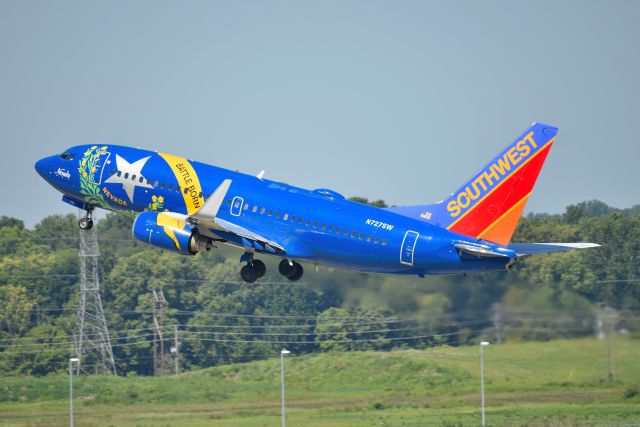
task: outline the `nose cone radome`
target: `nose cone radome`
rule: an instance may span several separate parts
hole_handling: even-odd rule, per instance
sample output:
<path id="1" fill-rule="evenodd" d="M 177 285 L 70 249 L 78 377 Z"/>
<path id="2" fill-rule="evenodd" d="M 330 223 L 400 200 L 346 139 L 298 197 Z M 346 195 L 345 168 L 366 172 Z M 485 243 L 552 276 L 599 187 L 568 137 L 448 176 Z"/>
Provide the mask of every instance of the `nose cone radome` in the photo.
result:
<path id="1" fill-rule="evenodd" d="M 35 164 L 35 168 L 39 175 L 40 175 L 45 179 L 47 179 L 50 172 L 50 167 L 51 163 L 49 157 L 47 157 L 37 161 Z"/>

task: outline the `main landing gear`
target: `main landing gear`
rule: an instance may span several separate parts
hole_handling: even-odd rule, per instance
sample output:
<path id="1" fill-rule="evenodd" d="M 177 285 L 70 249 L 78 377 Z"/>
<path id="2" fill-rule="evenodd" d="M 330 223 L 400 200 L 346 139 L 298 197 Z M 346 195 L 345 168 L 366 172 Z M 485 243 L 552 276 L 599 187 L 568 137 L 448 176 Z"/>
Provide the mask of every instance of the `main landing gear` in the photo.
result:
<path id="1" fill-rule="evenodd" d="M 263 261 L 253 259 L 252 255 L 247 253 L 241 258 L 241 262 L 247 261 L 246 263 L 241 269 L 240 273 L 242 280 L 248 283 L 252 283 L 266 274 L 266 267 Z M 280 262 L 278 269 L 281 275 L 282 275 L 291 281 L 298 281 L 303 275 L 304 271 L 302 266 L 298 263 L 292 260 L 285 259 Z"/>
<path id="2" fill-rule="evenodd" d="M 89 230 L 93 227 L 94 223 L 92 218 L 93 208 L 86 210 L 86 215 L 82 218 L 79 221 L 79 228 L 82 230 Z"/>
<path id="3" fill-rule="evenodd" d="M 278 267 L 279 273 L 291 281 L 298 281 L 303 275 L 304 271 L 303 266 L 293 260 L 283 259 L 280 263 Z"/>
<path id="4" fill-rule="evenodd" d="M 263 277 L 266 272 L 266 266 L 262 261 L 258 260 L 252 260 L 242 267 L 240 273 L 243 280 L 248 283 L 253 283 L 259 278 Z"/>

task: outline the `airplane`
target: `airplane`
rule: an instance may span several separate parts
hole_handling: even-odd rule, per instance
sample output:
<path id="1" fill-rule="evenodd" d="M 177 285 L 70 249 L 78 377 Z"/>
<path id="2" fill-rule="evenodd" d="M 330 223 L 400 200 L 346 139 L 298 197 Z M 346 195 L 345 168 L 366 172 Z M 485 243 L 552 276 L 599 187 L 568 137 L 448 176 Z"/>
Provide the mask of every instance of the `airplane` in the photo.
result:
<path id="1" fill-rule="evenodd" d="M 446 199 L 427 205 L 380 208 L 350 201 L 334 190 L 323 188 L 309 190 L 266 179 L 263 171 L 256 176 L 225 169 L 169 154 L 115 145 L 81 145 L 70 148 L 61 154 L 43 158 L 35 164 L 36 171 L 51 185 L 64 195 L 61 200 L 87 212 L 79 221 L 79 227 L 86 231 L 93 226 L 92 214 L 95 208 L 139 212 L 132 226 L 132 237 L 149 245 L 187 255 L 209 251 L 217 242 L 242 248 L 240 277 L 249 284 L 265 275 L 266 266 L 256 255 L 269 255 L 281 258 L 278 268 L 280 274 L 291 281 L 299 281 L 304 272 L 301 262 L 369 273 L 408 275 L 461 274 L 509 269 L 524 256 L 600 246 L 593 243 L 510 243 L 511 239 L 543 164 L 556 138 L 557 127 L 535 122 L 493 159 Z"/>

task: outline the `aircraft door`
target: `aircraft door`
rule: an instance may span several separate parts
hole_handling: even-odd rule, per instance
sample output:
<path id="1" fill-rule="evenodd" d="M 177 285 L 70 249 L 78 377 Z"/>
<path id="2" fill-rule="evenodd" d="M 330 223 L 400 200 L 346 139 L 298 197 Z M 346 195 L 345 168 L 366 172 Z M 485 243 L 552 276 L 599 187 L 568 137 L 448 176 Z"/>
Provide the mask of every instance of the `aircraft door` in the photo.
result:
<path id="1" fill-rule="evenodd" d="M 244 201 L 242 197 L 238 196 L 234 197 L 231 204 L 230 211 L 231 215 L 236 216 L 240 216 L 240 215 L 242 211 Z"/>
<path id="2" fill-rule="evenodd" d="M 414 254 L 415 246 L 419 237 L 419 233 L 410 230 L 405 233 L 401 247 L 400 252 L 400 263 L 405 265 L 412 266 L 414 265 Z"/>

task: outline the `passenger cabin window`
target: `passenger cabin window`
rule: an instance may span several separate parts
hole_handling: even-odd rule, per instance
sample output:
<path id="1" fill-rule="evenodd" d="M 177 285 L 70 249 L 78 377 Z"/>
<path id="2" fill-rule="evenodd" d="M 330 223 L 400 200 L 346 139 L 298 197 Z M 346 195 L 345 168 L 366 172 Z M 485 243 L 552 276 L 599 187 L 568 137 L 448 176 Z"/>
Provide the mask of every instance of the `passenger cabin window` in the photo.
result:
<path id="1" fill-rule="evenodd" d="M 124 178 L 127 179 L 129 178 L 129 174 L 127 173 L 125 173 Z"/>
<path id="2" fill-rule="evenodd" d="M 121 177 L 122 176 L 122 172 L 120 171 L 118 171 L 117 174 L 118 177 Z"/>
<path id="3" fill-rule="evenodd" d="M 283 220 L 286 221 L 287 221 L 289 216 L 288 213 L 285 213 L 283 216 Z"/>
<path id="4" fill-rule="evenodd" d="M 142 183 L 144 182 L 144 177 L 141 176 L 139 179 L 139 182 Z"/>
<path id="5" fill-rule="evenodd" d="M 256 205 L 254 205 L 252 209 L 252 213 L 253 213 L 257 212 L 258 206 Z"/>
<path id="6" fill-rule="evenodd" d="M 334 226 L 333 225 L 329 225 L 329 230 L 331 233 L 334 229 Z"/>
<path id="7" fill-rule="evenodd" d="M 169 184 L 168 189 L 169 191 L 173 191 L 173 184 L 171 184 L 173 183 Z"/>
<path id="8" fill-rule="evenodd" d="M 131 177 L 131 180 L 134 181 L 136 180 L 136 176 L 134 173 Z"/>
<path id="9" fill-rule="evenodd" d="M 303 217 L 299 217 L 298 223 L 301 224 L 302 224 L 304 220 Z"/>
<path id="10" fill-rule="evenodd" d="M 318 228 L 318 221 L 315 221 L 313 225 L 314 228 Z"/>
<path id="11" fill-rule="evenodd" d="M 306 226 L 310 226 L 311 222 L 311 220 L 307 220 L 306 222 Z"/>
<path id="12" fill-rule="evenodd" d="M 295 222 L 296 221 L 296 217 L 297 216 L 293 215 L 291 217 L 291 222 Z"/>
<path id="13" fill-rule="evenodd" d="M 166 187 L 166 183 L 162 182 L 161 187 L 161 189 L 165 189 Z"/>
<path id="14" fill-rule="evenodd" d="M 153 186 L 155 188 L 157 188 L 159 184 L 159 181 L 157 180 L 155 180 Z"/>
<path id="15" fill-rule="evenodd" d="M 267 210 L 263 207 L 262 209 L 261 207 L 260 213 L 262 216 L 265 212 Z"/>
<path id="16" fill-rule="evenodd" d="M 387 245 L 388 241 L 387 237 L 386 239 L 385 237 L 382 241 L 382 245 L 385 246 Z"/>
<path id="17" fill-rule="evenodd" d="M 357 237 L 356 236 L 356 231 L 352 231 L 351 236 L 353 238 Z"/>
<path id="18" fill-rule="evenodd" d="M 245 203 L 243 207 L 243 210 L 246 211 L 249 209 L 249 204 L 247 203 Z"/>
<path id="19" fill-rule="evenodd" d="M 272 216 L 273 214 L 273 210 L 269 210 L 268 212 L 268 216 Z"/>

